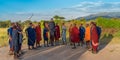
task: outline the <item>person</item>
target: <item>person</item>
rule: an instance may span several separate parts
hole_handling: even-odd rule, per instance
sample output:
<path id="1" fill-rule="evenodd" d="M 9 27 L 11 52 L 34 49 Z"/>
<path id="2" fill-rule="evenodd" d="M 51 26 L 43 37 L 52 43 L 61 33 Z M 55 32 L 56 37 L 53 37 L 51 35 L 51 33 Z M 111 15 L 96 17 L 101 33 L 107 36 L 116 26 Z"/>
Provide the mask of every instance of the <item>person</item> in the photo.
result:
<path id="1" fill-rule="evenodd" d="M 73 25 L 71 33 L 72 37 L 71 42 L 73 43 L 74 47 L 71 48 L 73 49 L 77 48 L 76 47 L 75 43 L 77 43 L 80 41 L 79 38 L 80 40 L 79 35 L 80 33 L 78 28 L 77 27 L 75 23 L 74 26 Z"/>
<path id="2" fill-rule="evenodd" d="M 79 37 L 80 35 L 80 41 L 78 45 L 79 46 L 80 46 L 80 42 L 82 47 L 84 43 L 85 31 L 85 27 L 84 29 L 83 24 L 80 24 L 79 31 L 80 33 Z"/>
<path id="3" fill-rule="evenodd" d="M 23 53 L 21 49 L 22 47 L 23 38 L 22 29 L 19 23 L 15 23 L 15 24 L 17 28 L 18 32 L 21 32 L 19 33 L 18 34 L 18 43 L 19 41 L 18 49 L 19 55 Z"/>
<path id="4" fill-rule="evenodd" d="M 90 33 L 90 28 L 89 24 L 86 24 L 85 33 L 85 38 L 84 38 L 86 42 L 86 48 L 89 49 L 90 49 L 90 36 L 91 38 Z"/>
<path id="5" fill-rule="evenodd" d="M 71 46 L 72 44 L 71 40 L 72 34 L 71 36 L 72 28 L 72 23 L 69 28 L 69 41 Z"/>
<path id="6" fill-rule="evenodd" d="M 91 22 L 91 36 L 92 48 L 92 52 L 96 54 L 97 53 L 98 45 L 98 35 L 96 25 L 94 22 Z"/>
<path id="7" fill-rule="evenodd" d="M 66 31 L 67 29 L 64 23 L 62 25 L 62 39 L 63 45 L 66 44 L 67 44 L 66 37 Z"/>
<path id="8" fill-rule="evenodd" d="M 59 41 L 60 35 L 60 29 L 58 24 L 56 22 L 55 31 L 55 44 L 58 45 L 59 45 Z"/>
<path id="9" fill-rule="evenodd" d="M 97 26 L 96 25 L 98 35 L 98 39 L 100 39 L 101 33 L 102 32 L 101 27 Z"/>
<path id="10" fill-rule="evenodd" d="M 50 40 L 51 46 L 54 46 L 55 32 L 55 22 L 53 20 L 53 18 L 52 18 L 49 23 L 50 36 Z"/>
<path id="11" fill-rule="evenodd" d="M 41 24 L 39 22 L 38 24 L 35 28 L 36 34 L 36 47 L 41 47 L 40 42 L 42 40 L 41 33 Z"/>
<path id="12" fill-rule="evenodd" d="M 34 44 L 35 44 L 36 36 L 35 29 L 33 28 L 33 24 L 31 23 L 28 24 L 30 25 L 26 30 L 26 34 L 28 38 L 28 47 L 29 51 L 31 48 L 29 47 L 32 47 L 32 49 L 35 49 Z"/>
<path id="13" fill-rule="evenodd" d="M 11 27 L 8 28 L 7 32 L 9 36 L 9 47 L 10 45 L 9 55 L 13 55 L 13 49 L 12 36 L 12 32 L 13 28 L 15 25 L 15 23 L 11 23 Z"/>
<path id="14" fill-rule="evenodd" d="M 49 47 L 48 42 L 48 30 L 49 32 L 47 25 L 49 24 L 46 22 L 44 22 L 44 26 L 43 33 L 44 43 L 44 47 Z M 46 43 L 47 41 L 47 45 Z"/>
<path id="15" fill-rule="evenodd" d="M 100 41 L 101 31 L 102 33 L 101 27 L 96 25 L 98 36 L 98 41 L 100 45 Z M 98 46 L 98 49 L 100 49 L 100 46 Z M 97 24 L 96 22 L 95 24 Z"/>
<path id="16" fill-rule="evenodd" d="M 18 53 L 19 55 L 19 33 L 17 29 L 17 28 L 16 24 L 13 28 L 12 33 L 12 38 L 13 46 L 14 54 L 14 58 L 18 58 L 19 57 Z"/>

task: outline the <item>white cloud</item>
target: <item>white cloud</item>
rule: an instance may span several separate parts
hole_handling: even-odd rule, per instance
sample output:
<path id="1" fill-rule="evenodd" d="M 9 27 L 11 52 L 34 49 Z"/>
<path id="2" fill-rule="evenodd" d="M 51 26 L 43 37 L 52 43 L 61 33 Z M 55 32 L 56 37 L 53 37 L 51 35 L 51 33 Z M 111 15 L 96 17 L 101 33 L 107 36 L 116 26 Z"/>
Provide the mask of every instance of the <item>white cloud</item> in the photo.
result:
<path id="1" fill-rule="evenodd" d="M 89 12 L 91 13 L 96 12 L 94 13 L 99 12 L 109 12 L 107 11 L 111 12 L 120 11 L 117 9 L 120 9 L 120 2 L 81 2 L 81 3 L 69 8 L 66 8 L 66 10 L 69 9 L 67 10 L 72 9 L 73 11 L 77 10 L 83 12 Z"/>
<path id="2" fill-rule="evenodd" d="M 50 11 L 36 12 L 17 12 L 13 14 L 8 14 L 0 16 L 0 18 L 8 19 L 15 20 L 24 20 L 28 19 L 28 18 L 31 14 L 35 14 L 34 15 L 32 19 L 33 20 L 37 20 L 38 21 L 42 19 L 50 19 L 52 16 L 57 15 L 63 16 L 67 18 L 65 19 L 70 19 L 77 18 L 78 17 L 87 15 L 95 13 L 104 12 L 120 12 L 120 2 L 104 2 L 98 1 L 100 2 L 80 2 L 80 3 L 73 6 L 64 8 L 56 9 L 54 11 Z"/>

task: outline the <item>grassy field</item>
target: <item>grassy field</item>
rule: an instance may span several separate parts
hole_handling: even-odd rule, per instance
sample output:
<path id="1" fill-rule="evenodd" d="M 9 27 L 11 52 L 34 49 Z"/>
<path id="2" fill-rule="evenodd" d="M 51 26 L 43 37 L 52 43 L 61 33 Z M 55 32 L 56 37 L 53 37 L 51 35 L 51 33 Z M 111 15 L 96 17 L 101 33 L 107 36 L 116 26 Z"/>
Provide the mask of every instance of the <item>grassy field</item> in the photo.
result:
<path id="1" fill-rule="evenodd" d="M 116 39 L 112 41 L 114 41 L 114 44 L 120 42 L 119 40 L 118 42 L 120 35 L 120 30 L 119 32 L 120 28 L 120 24 L 119 26 L 120 22 L 120 19 L 115 19 L 117 20 L 112 19 L 108 20 L 110 19 L 100 18 L 99 18 L 95 20 L 97 22 L 97 26 L 98 25 L 103 28 L 102 29 L 101 42 L 105 43 L 103 42 L 109 42 L 107 41 L 111 40 L 115 38 Z M 8 44 L 8 40 L 7 29 L 9 28 L 0 28 L 0 47 L 7 46 Z M 65 24 L 67 28 L 67 39 L 69 36 L 69 32 L 68 32 L 70 24 L 76 23 L 78 27 L 81 23 L 83 23 L 85 27 L 85 23 L 89 23 L 91 22 L 89 21 L 86 22 L 84 19 L 83 21 L 77 20 L 73 20 L 71 21 L 66 21 Z M 25 30 L 26 28 L 23 29 L 24 39 L 25 39 L 23 43 L 26 44 L 27 40 L 25 33 Z M 61 26 L 64 21 L 59 22 L 61 21 L 54 21 L 57 22 L 60 26 L 61 28 Z M 112 38 L 112 39 L 109 38 L 113 37 Z M 43 25 L 42 28 L 43 30 Z M 42 41 L 43 43 L 43 40 Z"/>
<path id="2" fill-rule="evenodd" d="M 7 28 L 0 28 L 0 47 L 8 45 L 8 37 L 7 32 Z"/>

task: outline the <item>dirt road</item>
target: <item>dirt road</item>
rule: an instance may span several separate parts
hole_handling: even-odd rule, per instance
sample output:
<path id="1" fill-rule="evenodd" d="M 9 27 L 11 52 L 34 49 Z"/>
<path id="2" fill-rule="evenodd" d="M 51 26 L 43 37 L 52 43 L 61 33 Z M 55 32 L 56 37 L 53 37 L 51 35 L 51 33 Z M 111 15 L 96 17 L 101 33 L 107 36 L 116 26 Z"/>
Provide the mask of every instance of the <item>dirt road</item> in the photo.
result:
<path id="1" fill-rule="evenodd" d="M 100 47 L 100 51 L 96 54 L 92 54 L 91 51 L 87 51 L 85 47 L 77 47 L 77 49 L 71 49 L 71 46 L 67 45 L 68 46 L 64 45 L 57 46 L 51 47 L 43 47 L 33 50 L 27 50 L 26 46 L 22 46 L 24 47 L 23 49 L 24 53 L 23 56 L 21 56 L 19 60 L 120 60 L 120 40 L 118 39 L 110 39 L 112 40 L 108 42 L 110 43 L 101 44 Z M 0 49 L 0 60 L 14 60 L 13 57 L 14 56 L 9 56 L 8 53 L 8 47 L 3 47 L 1 48 Z"/>

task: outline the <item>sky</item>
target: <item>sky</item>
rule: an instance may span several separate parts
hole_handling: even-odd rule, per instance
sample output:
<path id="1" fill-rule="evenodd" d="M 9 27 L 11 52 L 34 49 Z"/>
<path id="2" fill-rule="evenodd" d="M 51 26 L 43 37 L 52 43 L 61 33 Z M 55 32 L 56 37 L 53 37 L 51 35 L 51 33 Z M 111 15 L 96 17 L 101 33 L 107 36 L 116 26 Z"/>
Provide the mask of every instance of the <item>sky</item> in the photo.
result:
<path id="1" fill-rule="evenodd" d="M 9 20 L 16 21 L 20 20 L 24 21 L 27 20 L 33 13 L 33 18 L 32 16 L 31 20 L 36 21 L 44 20 L 48 20 L 54 16 L 55 15 L 57 15 L 65 17 L 67 19 L 74 19 L 78 17 L 86 16 L 92 14 L 104 12 L 120 12 L 120 0 L 0 0 L 0 20 Z"/>

